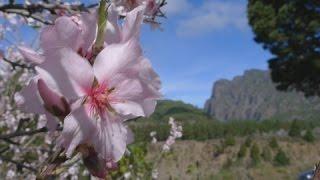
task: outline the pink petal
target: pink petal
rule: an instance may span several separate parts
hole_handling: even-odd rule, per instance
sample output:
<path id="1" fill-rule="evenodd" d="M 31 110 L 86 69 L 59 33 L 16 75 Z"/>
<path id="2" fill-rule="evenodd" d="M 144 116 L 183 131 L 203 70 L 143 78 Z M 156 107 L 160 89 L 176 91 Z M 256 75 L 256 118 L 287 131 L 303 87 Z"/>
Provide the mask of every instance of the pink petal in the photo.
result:
<path id="1" fill-rule="evenodd" d="M 18 46 L 18 49 L 21 54 L 25 59 L 26 61 L 36 64 L 40 64 L 44 61 L 44 57 L 41 55 L 37 53 L 32 49 L 26 47 L 20 46 Z"/>
<path id="2" fill-rule="evenodd" d="M 123 102 L 112 104 L 112 106 L 116 111 L 118 113 L 125 116 L 128 115 L 134 115 L 130 117 L 136 117 L 145 116 L 144 110 L 140 104 L 133 101 L 124 101 L 126 102 L 121 103 Z"/>
<path id="3" fill-rule="evenodd" d="M 59 139 L 59 144 L 66 149 L 66 154 L 69 158 L 70 157 L 75 149 L 79 144 L 82 144 L 87 142 L 95 136 L 96 129 L 94 123 L 93 125 L 94 120 L 90 117 L 84 107 L 80 107 L 74 111 L 64 119 L 64 125 L 62 133 Z"/>
<path id="4" fill-rule="evenodd" d="M 143 20 L 144 10 L 145 10 L 145 6 L 138 6 L 130 12 L 128 13 L 125 19 L 124 24 L 122 31 L 122 42 L 123 42 L 127 41 L 133 37 L 138 37 L 140 32 L 140 28 Z"/>
<path id="5" fill-rule="evenodd" d="M 47 121 L 46 123 L 46 127 L 47 127 L 50 133 L 52 133 L 56 130 L 58 126 L 58 122 L 56 118 L 48 112 L 46 111 L 45 113 Z"/>
<path id="6" fill-rule="evenodd" d="M 106 119 L 102 119 L 101 122 L 97 124 L 98 134 L 97 136 L 92 139 L 94 146 L 95 150 L 103 157 L 101 158 L 113 160 L 115 162 L 119 161 L 123 155 L 126 149 L 127 135 L 127 130 L 117 119 L 113 119 L 116 117 L 107 117 L 107 115 L 106 114 Z"/>
<path id="7" fill-rule="evenodd" d="M 144 111 L 141 105 L 134 100 L 139 100 L 144 97 L 142 93 L 143 91 L 141 84 L 138 80 L 134 79 L 126 79 L 125 81 L 119 82 L 114 91 L 112 94 L 110 94 L 111 99 L 115 99 L 115 101 L 114 102 L 110 101 L 112 106 L 116 111 L 118 113 L 125 116 L 129 115 L 133 115 L 133 117 L 145 116 Z"/>
<path id="8" fill-rule="evenodd" d="M 41 78 L 45 80 L 46 84 L 52 89 L 57 88 L 54 90 L 56 90 L 69 100 L 74 100 L 72 99 L 78 98 L 82 91 L 80 88 L 76 89 L 75 88 L 74 82 L 68 77 L 70 76 L 67 72 L 65 68 L 63 66 L 61 61 L 63 54 L 62 56 L 61 50 L 58 50 L 46 57 L 46 61 L 37 67 L 36 68 L 37 72 L 41 75 Z M 38 67 L 40 66 L 41 68 Z"/>
<path id="9" fill-rule="evenodd" d="M 61 57 L 60 61 L 62 65 L 68 76 L 73 83 L 73 85 L 76 91 L 81 96 L 85 94 L 90 89 L 91 89 L 93 81 L 94 81 L 94 76 L 92 71 L 92 67 L 89 62 L 70 49 L 63 49 L 59 52 L 61 52 Z"/>
<path id="10" fill-rule="evenodd" d="M 56 92 L 49 88 L 48 87 L 45 82 L 41 79 L 39 79 L 38 82 L 38 90 L 41 97 L 45 105 L 48 109 L 46 109 L 52 111 L 52 113 L 57 113 L 54 115 L 59 116 L 65 116 L 68 114 L 69 114 L 70 109 L 69 104 L 67 104 L 66 100 L 63 100 L 63 97 Z"/>
<path id="11" fill-rule="evenodd" d="M 117 11 L 115 6 L 112 3 L 108 10 L 108 18 L 106 30 L 105 41 L 108 45 L 115 43 L 119 43 L 121 40 L 121 36 L 120 29 L 118 23 L 118 17 L 119 15 Z"/>
<path id="12" fill-rule="evenodd" d="M 83 34 L 82 36 L 83 44 L 82 46 L 83 50 L 87 51 L 91 49 L 88 49 L 92 46 L 95 40 L 97 32 L 97 11 L 93 11 L 91 12 L 86 12 L 81 14 L 82 25 L 81 26 Z"/>
<path id="13" fill-rule="evenodd" d="M 44 108 L 42 104 L 42 101 L 40 97 L 37 92 L 38 92 L 37 85 L 36 80 L 37 82 L 38 77 L 35 77 L 35 78 L 31 80 L 29 84 L 20 91 L 20 95 L 21 94 L 23 98 L 23 102 L 22 106 L 23 110 L 29 113 L 33 113 L 42 114 L 45 112 Z"/>
<path id="14" fill-rule="evenodd" d="M 38 77 L 44 80 L 47 86 L 51 89 L 56 90 L 54 91 L 59 92 L 58 86 L 55 79 L 51 76 L 53 75 L 51 74 L 44 69 L 39 67 L 40 66 L 36 66 L 35 69 L 38 74 Z"/>
<path id="15" fill-rule="evenodd" d="M 58 49 L 62 48 L 67 47 L 71 48 L 76 51 L 78 50 L 80 46 L 80 42 L 81 30 L 78 26 L 72 19 L 71 17 L 62 16 L 57 19 L 56 18 L 55 25 L 44 28 L 41 33 L 40 40 L 40 44 L 43 49 L 45 53 L 49 53 L 53 52 Z"/>
<path id="16" fill-rule="evenodd" d="M 93 65 L 94 73 L 96 77 L 100 83 L 106 83 L 107 81 L 118 73 L 125 71 L 127 67 L 128 68 L 132 66 L 135 62 L 141 55 L 141 48 L 137 40 L 135 39 L 131 39 L 131 40 L 123 44 L 113 44 L 109 46 L 107 46 L 104 50 L 99 53 Z"/>

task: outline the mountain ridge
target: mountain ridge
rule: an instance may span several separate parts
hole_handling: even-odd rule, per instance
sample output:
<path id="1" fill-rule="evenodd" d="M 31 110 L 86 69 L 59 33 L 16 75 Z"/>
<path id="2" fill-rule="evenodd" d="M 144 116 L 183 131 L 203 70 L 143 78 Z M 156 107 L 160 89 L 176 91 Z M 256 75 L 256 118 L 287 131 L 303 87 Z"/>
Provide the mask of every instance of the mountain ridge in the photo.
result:
<path id="1" fill-rule="evenodd" d="M 275 86 L 270 77 L 270 72 L 266 70 L 250 69 L 252 70 L 246 70 L 243 75 L 237 76 L 230 80 L 222 79 L 215 82 L 212 89 L 211 97 L 205 102 L 204 111 L 211 116 L 223 121 L 234 120 L 261 120 L 273 118 L 277 118 L 285 120 L 300 119 L 309 119 L 314 118 L 320 114 L 320 99 L 317 97 L 312 97 L 306 98 L 302 93 L 294 92 L 281 92 L 276 90 Z"/>

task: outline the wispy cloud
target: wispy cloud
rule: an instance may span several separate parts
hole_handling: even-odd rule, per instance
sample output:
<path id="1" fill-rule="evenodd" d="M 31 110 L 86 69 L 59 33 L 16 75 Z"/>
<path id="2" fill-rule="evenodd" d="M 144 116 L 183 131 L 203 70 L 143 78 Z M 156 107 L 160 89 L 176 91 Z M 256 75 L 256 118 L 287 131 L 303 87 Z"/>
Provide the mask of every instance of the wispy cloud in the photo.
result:
<path id="1" fill-rule="evenodd" d="M 190 12 L 186 19 L 182 19 L 179 24 L 177 28 L 177 34 L 181 36 L 195 36 L 204 34 L 219 30 L 223 30 L 227 28 L 235 28 L 241 30 L 246 30 L 248 26 L 247 27 L 246 8 L 244 2 L 228 1 L 205 0 L 200 7 L 192 7 Z"/>

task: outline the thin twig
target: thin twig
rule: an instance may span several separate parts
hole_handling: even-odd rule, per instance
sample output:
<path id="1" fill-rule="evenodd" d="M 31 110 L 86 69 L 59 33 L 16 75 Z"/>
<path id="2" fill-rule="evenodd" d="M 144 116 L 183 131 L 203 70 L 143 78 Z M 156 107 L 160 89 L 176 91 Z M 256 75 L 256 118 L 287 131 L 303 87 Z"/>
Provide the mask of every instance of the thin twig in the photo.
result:
<path id="1" fill-rule="evenodd" d="M 24 68 L 28 69 L 32 69 L 32 67 L 25 64 L 22 64 L 8 60 L 7 58 L 5 58 L 1 59 L 5 62 L 9 63 L 13 69 L 16 69 L 16 67 Z"/>
<path id="2" fill-rule="evenodd" d="M 16 137 L 25 136 L 34 135 L 40 133 L 48 132 L 48 129 L 45 127 L 38 129 L 29 131 L 17 132 L 12 133 L 3 135 L 0 135 L 0 139 L 7 139 Z M 58 130 L 56 131 L 60 131 L 63 129 L 60 127 L 56 129 Z"/>
<path id="3" fill-rule="evenodd" d="M 33 172 L 37 172 L 37 169 L 33 168 L 34 167 L 28 166 L 26 165 L 21 162 L 16 161 L 9 158 L 5 157 L 0 154 L 0 159 L 2 159 L 4 161 L 12 163 L 18 166 L 19 167 L 21 167 L 29 170 Z"/>

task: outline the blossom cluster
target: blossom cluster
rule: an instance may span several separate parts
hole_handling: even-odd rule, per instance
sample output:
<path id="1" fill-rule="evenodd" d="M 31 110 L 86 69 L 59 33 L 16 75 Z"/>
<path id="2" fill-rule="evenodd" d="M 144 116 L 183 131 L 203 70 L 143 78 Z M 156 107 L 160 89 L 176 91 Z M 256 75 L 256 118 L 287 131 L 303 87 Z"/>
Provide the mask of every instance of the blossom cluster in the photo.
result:
<path id="1" fill-rule="evenodd" d="M 95 11 L 87 12 L 71 16 L 62 16 L 56 19 L 54 25 L 43 28 L 40 35 L 41 54 L 27 47 L 20 46 L 19 50 L 25 60 L 35 65 L 36 74 L 29 83 L 20 93 L 22 97 L 20 104 L 27 113 L 34 113 L 46 116 L 46 125 L 52 135 L 60 125 L 64 129 L 58 134 L 57 147 L 61 148 L 68 159 L 78 153 L 82 154 L 83 162 L 92 175 L 102 178 L 106 176 L 107 172 L 117 167 L 116 162 L 120 160 L 125 152 L 127 144 L 133 142 L 132 132 L 124 125 L 125 121 L 134 118 L 148 116 L 153 113 L 157 101 L 161 96 L 160 91 L 160 79 L 153 69 L 148 59 L 144 55 L 139 40 L 140 28 L 145 16 L 150 14 L 157 6 L 150 8 L 149 0 L 148 3 L 135 4 L 133 8 L 129 8 L 123 23 L 119 18 L 119 5 L 112 3 L 107 10 L 107 23 L 99 24 L 100 14 Z M 101 25 L 105 32 L 102 47 L 97 47 L 98 36 L 101 31 Z"/>
<path id="2" fill-rule="evenodd" d="M 176 139 L 182 137 L 182 126 L 177 124 L 174 119 L 175 118 L 170 117 L 169 120 L 169 125 L 171 126 L 170 133 L 170 134 L 162 148 L 163 153 L 164 152 L 168 152 L 173 144 L 174 144 Z"/>

